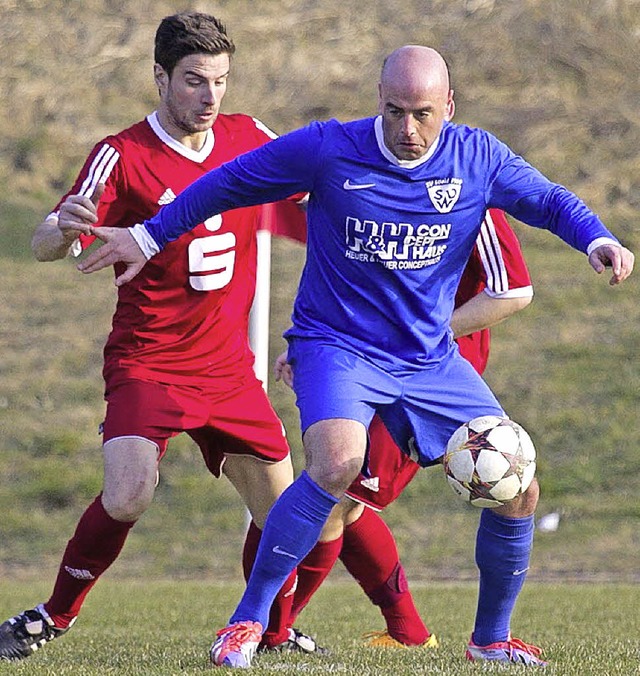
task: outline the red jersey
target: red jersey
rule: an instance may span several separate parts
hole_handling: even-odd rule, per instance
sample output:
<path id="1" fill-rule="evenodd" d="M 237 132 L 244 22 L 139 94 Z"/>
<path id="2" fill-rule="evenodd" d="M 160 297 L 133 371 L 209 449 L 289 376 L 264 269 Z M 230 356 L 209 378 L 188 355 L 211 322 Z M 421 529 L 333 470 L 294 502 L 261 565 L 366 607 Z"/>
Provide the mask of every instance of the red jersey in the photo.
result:
<path id="1" fill-rule="evenodd" d="M 262 206 L 233 210 L 214 216 L 173 242 L 150 260 L 133 280 L 119 288 L 112 329 L 105 347 L 104 375 L 108 389 L 128 377 L 177 384 L 211 383 L 211 376 L 224 379 L 220 387 L 232 387 L 234 375 L 245 374 L 247 363 L 253 364 L 253 356 L 248 343 L 248 317 L 255 290 L 256 264 L 256 232 Z M 267 143 L 274 136 L 261 123 L 246 115 L 219 115 L 201 151 L 194 151 L 180 144 L 163 130 L 154 113 L 128 129 L 106 138 L 94 147 L 69 194 L 91 195 L 99 182 L 106 186 L 98 207 L 99 226 L 129 227 L 150 217 L 203 174 L 240 154 Z M 84 248 L 92 242 L 83 236 L 81 243 Z M 116 265 L 116 274 L 123 270 Z"/>
<path id="2" fill-rule="evenodd" d="M 505 298 L 531 296 L 533 292 L 529 274 L 518 239 L 509 224 L 505 215 L 501 210 L 489 209 L 485 217 L 476 244 L 465 269 L 458 288 L 455 301 L 456 308 L 483 291 L 492 296 Z M 461 354 L 482 374 L 488 361 L 490 346 L 490 329 L 485 329 L 457 339 Z"/>

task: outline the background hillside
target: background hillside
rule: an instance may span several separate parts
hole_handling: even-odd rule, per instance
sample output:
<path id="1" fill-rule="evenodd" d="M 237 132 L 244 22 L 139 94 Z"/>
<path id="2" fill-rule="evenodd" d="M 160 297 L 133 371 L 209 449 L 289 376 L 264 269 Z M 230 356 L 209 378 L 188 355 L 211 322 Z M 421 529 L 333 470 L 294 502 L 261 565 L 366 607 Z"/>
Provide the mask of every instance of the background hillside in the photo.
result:
<path id="1" fill-rule="evenodd" d="M 281 133 L 317 118 L 352 118 L 375 113 L 377 77 L 382 56 L 403 43 L 425 43 L 440 49 L 450 63 L 457 100 L 457 120 L 488 128 L 554 179 L 579 193 L 632 250 L 640 249 L 637 213 L 640 202 L 640 75 L 638 66 L 640 3 L 634 0 L 511 0 L 421 1 L 291 0 L 187 2 L 136 0 L 0 0 L 0 108 L 0 514 L 0 568 L 16 574 L 51 571 L 81 511 L 101 486 L 98 427 L 102 414 L 101 353 L 115 299 L 110 272 L 82 278 L 70 261 L 39 265 L 30 258 L 29 241 L 34 227 L 67 188 L 95 141 L 142 118 L 156 103 L 151 71 L 153 34 L 161 17 L 187 7 L 219 14 L 239 47 L 224 110 L 250 112 Z M 539 513 L 560 512 L 559 531 L 537 534 L 532 576 L 638 580 L 637 559 L 640 543 L 640 476 L 638 412 L 640 401 L 638 275 L 621 288 L 612 289 L 589 269 L 584 258 L 551 236 L 517 224 L 537 292 L 532 307 L 494 332 L 494 350 L 487 377 L 510 414 L 529 429 L 538 448 L 543 496 Z M 176 439 L 164 463 L 156 503 L 138 524 L 113 575 L 238 576 L 244 513 L 228 486 L 207 476 L 197 451 L 187 439 Z M 460 505 L 436 470 L 422 474 L 388 513 L 411 578 L 473 577 L 472 541 L 478 512 Z M 274 244 L 272 352 L 278 354 L 303 256 L 300 247 L 282 240 Z M 269 392 L 284 420 L 298 459 L 300 443 L 293 397 L 283 387 L 272 385 Z"/>

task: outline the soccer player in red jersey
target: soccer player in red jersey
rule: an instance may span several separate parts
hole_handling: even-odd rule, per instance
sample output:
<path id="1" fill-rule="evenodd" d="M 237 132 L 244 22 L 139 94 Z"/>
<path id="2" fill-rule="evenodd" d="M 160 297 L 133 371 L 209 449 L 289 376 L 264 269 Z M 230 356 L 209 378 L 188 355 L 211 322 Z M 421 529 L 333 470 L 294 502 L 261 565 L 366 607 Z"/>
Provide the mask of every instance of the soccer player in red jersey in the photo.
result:
<path id="1" fill-rule="evenodd" d="M 368 644 L 375 647 L 438 646 L 437 639 L 426 627 L 415 606 L 392 532 L 378 514 L 398 497 L 420 469 L 416 462 L 400 451 L 379 417 L 375 416 L 369 428 L 369 447 L 366 475 L 362 472 L 346 491 L 346 496 L 332 514 L 317 545 L 298 567 L 299 581 L 295 594 L 290 623 L 294 622 L 326 575 L 324 561 L 334 560 L 336 553 L 373 603 L 379 607 L 386 623 L 386 630 L 368 634 Z M 518 240 L 502 211 L 491 208 L 487 213 L 474 249 L 465 269 L 456 294 L 456 308 L 452 316 L 451 324 L 461 354 L 482 374 L 489 358 L 490 327 L 527 306 L 534 295 L 530 278 Z M 292 372 L 283 353 L 276 362 L 276 377 L 292 384 Z"/>
<path id="2" fill-rule="evenodd" d="M 284 430 L 253 370 L 254 358 L 248 343 L 248 317 L 255 290 L 256 230 L 262 207 L 250 207 L 215 215 L 184 237 L 177 239 L 133 282 L 120 288 L 112 328 L 104 352 L 106 415 L 103 427 L 104 489 L 83 514 L 63 556 L 50 600 L 0 625 L 0 660 L 25 658 L 41 645 L 67 631 L 78 615 L 87 593 L 119 554 L 131 529 L 153 499 L 159 462 L 170 438 L 184 431 L 199 445 L 208 469 L 215 475 L 225 474 L 242 497 L 253 518 L 243 556 L 247 576 L 254 559 L 267 510 L 294 477 Z M 102 140 L 94 147 L 71 189 L 35 231 L 32 246 L 38 260 L 63 259 L 72 247 L 78 253 L 92 242 L 88 226 L 132 225 L 154 214 L 196 179 L 235 156 L 270 141 L 274 135 L 252 116 L 219 114 L 235 47 L 219 19 L 202 13 L 187 12 L 164 18 L 156 32 L 154 78 L 160 96 L 157 110 L 130 128 Z M 286 626 L 296 574 L 291 575 L 275 604 L 266 645 L 283 645 L 292 637 Z M 288 217 L 298 211 L 279 204 Z"/>

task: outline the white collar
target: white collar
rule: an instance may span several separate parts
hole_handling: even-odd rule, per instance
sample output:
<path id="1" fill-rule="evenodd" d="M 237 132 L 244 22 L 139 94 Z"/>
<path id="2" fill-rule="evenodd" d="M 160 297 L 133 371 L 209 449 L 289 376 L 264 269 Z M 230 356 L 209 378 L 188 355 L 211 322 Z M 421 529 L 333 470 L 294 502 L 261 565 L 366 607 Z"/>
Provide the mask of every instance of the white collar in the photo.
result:
<path id="1" fill-rule="evenodd" d="M 435 152 L 439 143 L 440 135 L 435 139 L 425 155 L 414 160 L 403 160 L 396 157 L 386 146 L 384 140 L 384 135 L 382 123 L 382 116 L 380 115 L 375 118 L 374 125 L 376 140 L 379 148 L 384 157 L 392 163 L 403 168 L 412 169 L 417 167 L 423 164 L 430 159 Z"/>
<path id="2" fill-rule="evenodd" d="M 202 148 L 197 151 L 187 147 L 168 134 L 161 125 L 158 119 L 157 110 L 146 117 L 146 119 L 152 129 L 161 141 L 186 158 L 200 164 L 207 159 L 213 149 L 215 142 L 214 134 L 212 129 L 207 130 L 205 141 Z"/>

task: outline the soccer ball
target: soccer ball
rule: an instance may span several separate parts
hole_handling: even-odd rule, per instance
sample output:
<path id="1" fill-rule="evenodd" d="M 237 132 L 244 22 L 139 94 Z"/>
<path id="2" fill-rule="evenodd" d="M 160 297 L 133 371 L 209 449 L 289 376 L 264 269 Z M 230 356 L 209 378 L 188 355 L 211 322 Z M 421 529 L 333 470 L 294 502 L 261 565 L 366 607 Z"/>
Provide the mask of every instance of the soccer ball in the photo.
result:
<path id="1" fill-rule="evenodd" d="M 450 437 L 444 457 L 444 467 L 448 482 L 454 492 L 466 502 L 479 507 L 496 507 L 507 503 L 527 490 L 533 479 L 536 468 L 536 451 L 528 434 L 521 426 L 507 418 L 496 416 L 481 416 L 464 424 Z"/>

